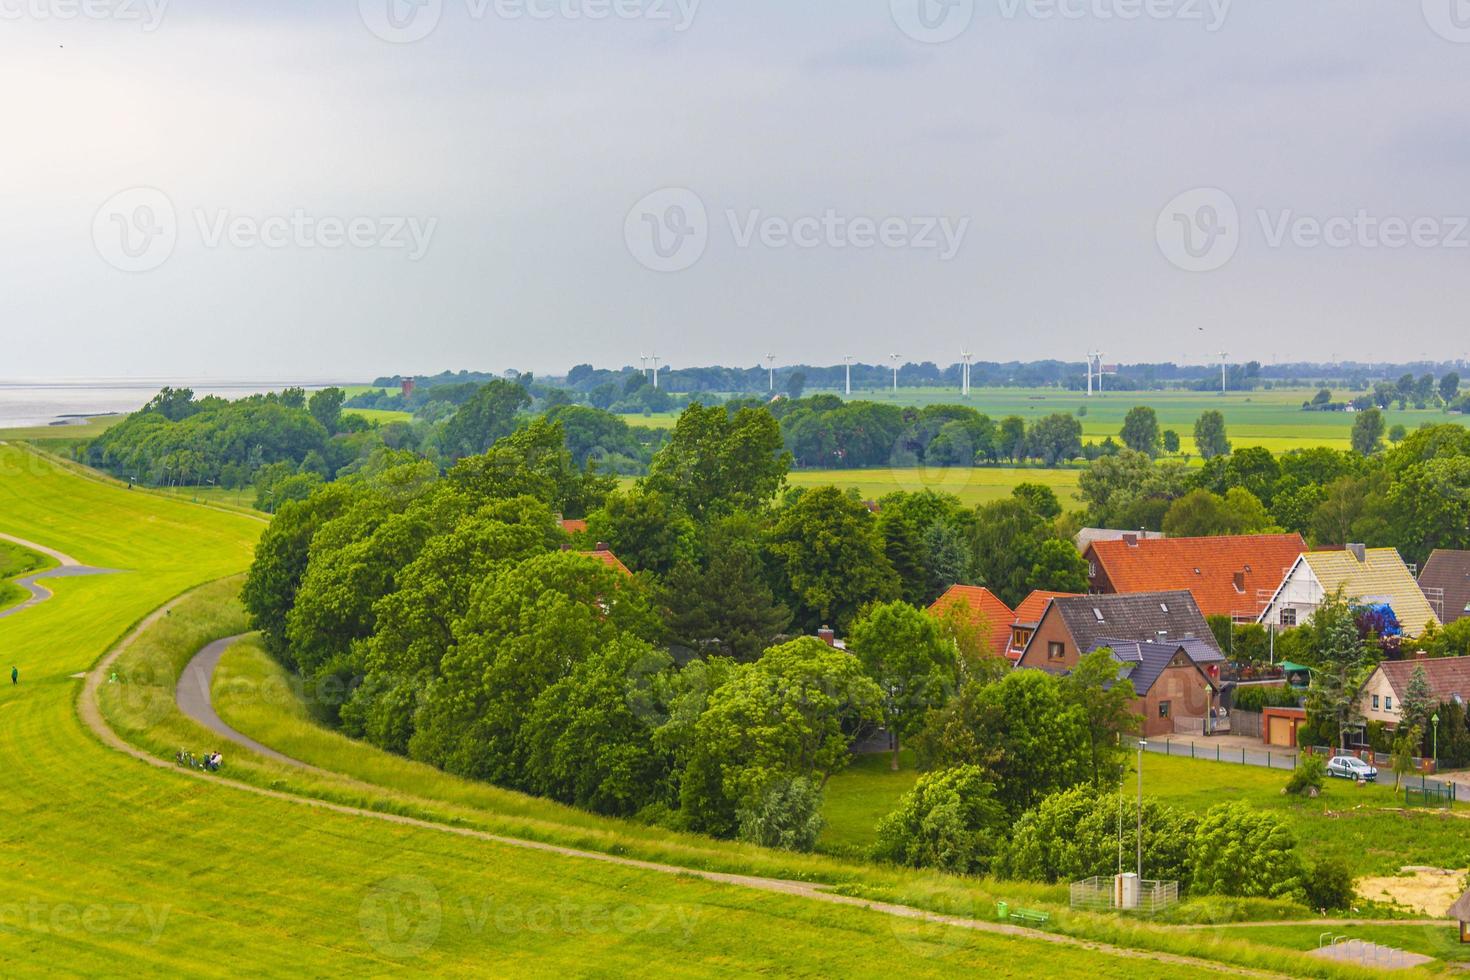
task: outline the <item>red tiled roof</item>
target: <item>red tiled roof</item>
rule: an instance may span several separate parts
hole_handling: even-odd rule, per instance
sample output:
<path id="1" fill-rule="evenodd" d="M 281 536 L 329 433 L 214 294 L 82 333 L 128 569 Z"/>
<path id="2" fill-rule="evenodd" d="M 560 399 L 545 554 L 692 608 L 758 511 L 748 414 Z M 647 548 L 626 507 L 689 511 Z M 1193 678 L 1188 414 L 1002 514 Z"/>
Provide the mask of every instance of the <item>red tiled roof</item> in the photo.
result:
<path id="1" fill-rule="evenodd" d="M 579 555 L 600 561 L 608 567 L 630 577 L 632 573 L 611 551 L 605 550 L 577 552 Z"/>
<path id="2" fill-rule="evenodd" d="M 1464 701 L 1470 702 L 1470 657 L 1450 658 L 1432 658 L 1382 662 L 1380 668 L 1402 700 L 1407 694 L 1408 686 L 1413 674 L 1418 667 L 1423 667 L 1436 704 L 1452 701 L 1457 694 Z"/>
<path id="3" fill-rule="evenodd" d="M 587 521 L 580 519 L 563 519 L 561 523 L 562 528 L 566 533 L 571 534 L 581 533 L 587 531 Z"/>
<path id="4" fill-rule="evenodd" d="M 1015 623 L 1020 625 L 1039 624 L 1045 610 L 1046 605 L 1051 599 L 1071 596 L 1075 593 L 1052 592 L 1036 590 L 1026 597 L 1018 606 L 1015 611 Z"/>
<path id="5" fill-rule="evenodd" d="M 1204 615 L 1257 615 L 1261 609 L 1257 596 L 1259 590 L 1274 591 L 1299 556 L 1308 549 L 1300 534 L 1282 534 L 1185 538 L 1141 539 L 1132 544 L 1125 541 L 1095 541 L 1088 550 L 1117 593 L 1190 590 Z M 1242 576 L 1237 589 L 1237 572 Z"/>
<path id="6" fill-rule="evenodd" d="M 934 615 L 942 615 L 951 607 L 961 605 L 969 611 L 973 621 L 983 618 L 990 635 L 992 648 L 996 655 L 1005 656 L 1010 645 L 1012 624 L 1016 615 L 1005 603 L 984 587 L 954 585 L 928 608 Z"/>

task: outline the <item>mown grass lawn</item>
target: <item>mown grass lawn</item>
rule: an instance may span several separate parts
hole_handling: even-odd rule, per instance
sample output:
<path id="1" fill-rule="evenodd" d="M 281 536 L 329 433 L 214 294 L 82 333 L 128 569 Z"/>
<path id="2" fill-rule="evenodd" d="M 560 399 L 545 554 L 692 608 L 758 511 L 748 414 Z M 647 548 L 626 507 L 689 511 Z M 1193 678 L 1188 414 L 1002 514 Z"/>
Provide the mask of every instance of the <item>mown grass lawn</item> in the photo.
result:
<path id="1" fill-rule="evenodd" d="M 540 852 L 326 811 L 150 767 L 103 746 L 77 717 L 78 675 L 133 624 L 173 595 L 244 569 L 262 524 L 254 519 L 83 478 L 53 462 L 0 446 L 0 528 L 122 573 L 56 581 L 54 599 L 0 623 L 0 647 L 22 667 L 22 684 L 0 686 L 0 863 L 0 973 L 7 975 L 424 975 L 746 975 L 757 972 L 815 976 L 948 975 L 955 973 L 1136 975 L 1142 961 L 1027 938 L 994 936 L 895 919 L 878 913 Z M 172 671 L 199 642 L 242 625 L 228 604 L 234 581 L 205 590 L 209 610 L 180 608 L 159 620 L 137 647 L 137 661 L 102 691 L 110 712 L 138 722 L 131 734 L 170 753 L 175 742 L 203 748 L 204 736 L 172 726 Z M 1158 934 L 1147 942 L 1289 970 L 1294 961 L 1236 943 L 1202 947 Z M 623 831 L 586 814 L 555 833 L 611 846 Z M 724 855 L 748 864 L 802 862 L 831 871 L 830 858 L 777 856 L 724 844 Z M 387 791 L 339 780 L 335 791 L 391 810 Z M 1057 926 L 1110 935 L 1110 923 L 1062 917 Z M 1153 961 L 1149 972 L 1171 977 L 1200 970 Z M 891 887 L 898 873 L 872 869 L 872 887 Z M 228 772 L 247 769 L 244 753 L 226 749 Z M 932 888 L 975 898 L 968 886 L 951 880 Z M 1043 893 L 1023 886 L 1014 890 L 1026 902 Z M 267 777 L 286 787 L 291 776 L 277 771 Z M 426 792 L 434 785 L 405 769 Z"/>

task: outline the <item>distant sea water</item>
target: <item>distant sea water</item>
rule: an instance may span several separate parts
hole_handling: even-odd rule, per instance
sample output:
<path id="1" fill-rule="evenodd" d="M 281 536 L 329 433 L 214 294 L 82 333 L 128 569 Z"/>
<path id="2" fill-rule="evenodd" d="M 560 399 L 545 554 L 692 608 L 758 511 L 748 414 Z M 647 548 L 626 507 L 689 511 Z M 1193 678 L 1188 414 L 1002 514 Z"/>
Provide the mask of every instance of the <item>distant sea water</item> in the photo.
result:
<path id="1" fill-rule="evenodd" d="M 91 416 L 131 413 L 142 407 L 164 386 L 192 388 L 197 398 L 212 395 L 233 399 L 294 386 L 314 390 L 329 386 L 335 382 L 272 381 L 241 379 L 73 379 L 53 381 L 0 381 L 0 429 L 43 426 L 80 422 Z"/>

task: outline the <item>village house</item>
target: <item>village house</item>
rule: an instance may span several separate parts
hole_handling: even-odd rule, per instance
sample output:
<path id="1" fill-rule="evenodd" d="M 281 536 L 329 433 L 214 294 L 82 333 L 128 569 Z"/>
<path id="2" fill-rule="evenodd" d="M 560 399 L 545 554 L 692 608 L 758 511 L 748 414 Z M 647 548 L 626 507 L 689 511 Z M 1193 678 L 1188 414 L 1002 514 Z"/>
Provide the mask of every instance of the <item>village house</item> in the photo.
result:
<path id="1" fill-rule="evenodd" d="M 1119 665 L 1119 677 L 1132 681 L 1137 698 L 1133 709 L 1141 718 L 1145 737 L 1182 731 L 1211 732 L 1220 670 L 1225 660 L 1193 596 L 1185 590 L 1152 593 L 1050 597 L 1016 665 L 1057 674 L 1070 673 L 1082 656 L 1107 647 Z"/>
<path id="2" fill-rule="evenodd" d="M 1340 590 L 1344 597 L 1355 604 L 1384 605 L 1392 610 L 1404 635 L 1418 636 L 1435 616 L 1423 592 L 1395 548 L 1367 548 L 1360 544 L 1350 544 L 1343 550 L 1305 552 L 1299 556 L 1257 617 L 1258 623 L 1289 628 L 1305 623 L 1326 599 Z"/>
<path id="3" fill-rule="evenodd" d="M 1470 615 L 1470 551 L 1437 549 L 1433 552 L 1419 574 L 1419 584 L 1439 623 L 1444 626 Z"/>
<path id="4" fill-rule="evenodd" d="M 1423 667 L 1434 705 L 1455 703 L 1464 705 L 1470 698 L 1470 657 L 1433 658 L 1383 662 L 1377 667 L 1364 686 L 1359 708 L 1364 719 L 1369 722 L 1380 722 L 1390 729 L 1396 728 L 1402 719 L 1402 704 L 1415 669 Z"/>
<path id="5" fill-rule="evenodd" d="M 1307 546 L 1300 534 L 1255 535 L 1177 538 L 1149 538 L 1126 534 L 1118 538 L 1092 541 L 1082 554 L 1088 563 L 1091 592 L 1100 594 L 1190 590 L 1204 616 L 1229 616 L 1238 621 L 1254 621 L 1259 613 L 1261 596 L 1275 591 Z"/>
<path id="6" fill-rule="evenodd" d="M 983 624 L 992 652 L 1014 663 L 1018 660 L 1031 634 L 1039 623 L 1047 603 L 1052 598 L 1071 594 L 1034 590 L 1014 611 L 985 587 L 954 585 L 929 607 L 929 612 L 940 617 L 957 605 L 966 611 L 972 623 Z"/>

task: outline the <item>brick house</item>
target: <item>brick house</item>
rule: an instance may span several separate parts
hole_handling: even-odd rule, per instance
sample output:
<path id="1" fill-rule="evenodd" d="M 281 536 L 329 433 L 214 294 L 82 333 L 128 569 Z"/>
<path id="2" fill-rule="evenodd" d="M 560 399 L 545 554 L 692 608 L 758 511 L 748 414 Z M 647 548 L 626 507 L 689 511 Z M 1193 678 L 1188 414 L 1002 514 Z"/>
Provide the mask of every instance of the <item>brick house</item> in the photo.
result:
<path id="1" fill-rule="evenodd" d="M 1174 538 L 1144 538 L 1127 533 L 1117 539 L 1092 541 L 1082 554 L 1089 564 L 1090 592 L 1104 594 L 1190 590 L 1204 616 L 1223 615 L 1246 621 L 1254 620 L 1260 611 L 1260 594 L 1274 592 L 1307 546 L 1300 534 L 1288 534 Z"/>
<path id="2" fill-rule="evenodd" d="M 1073 670 L 1081 656 L 1108 647 L 1119 664 L 1119 676 L 1131 680 L 1138 695 L 1134 711 L 1141 716 L 1145 736 L 1192 730 L 1209 731 L 1223 657 L 1193 596 L 1187 591 L 1116 595 L 1064 596 L 1050 598 L 1017 663 L 1017 668 L 1032 668 L 1062 675 Z"/>
<path id="3" fill-rule="evenodd" d="M 1470 657 L 1415 659 L 1383 662 L 1377 667 L 1364 686 L 1359 708 L 1365 720 L 1381 722 L 1391 729 L 1396 728 L 1401 720 L 1403 701 L 1416 668 L 1423 667 L 1434 704 L 1455 703 L 1470 704 Z"/>
<path id="4" fill-rule="evenodd" d="M 983 625 L 994 653 L 1014 663 L 1019 659 L 1031 634 L 1035 630 L 1050 599 L 1070 594 L 1037 590 L 1028 595 L 1014 611 L 985 587 L 954 585 L 929 607 L 929 611 L 937 616 L 942 615 L 955 606 L 964 607 L 972 622 Z"/>

